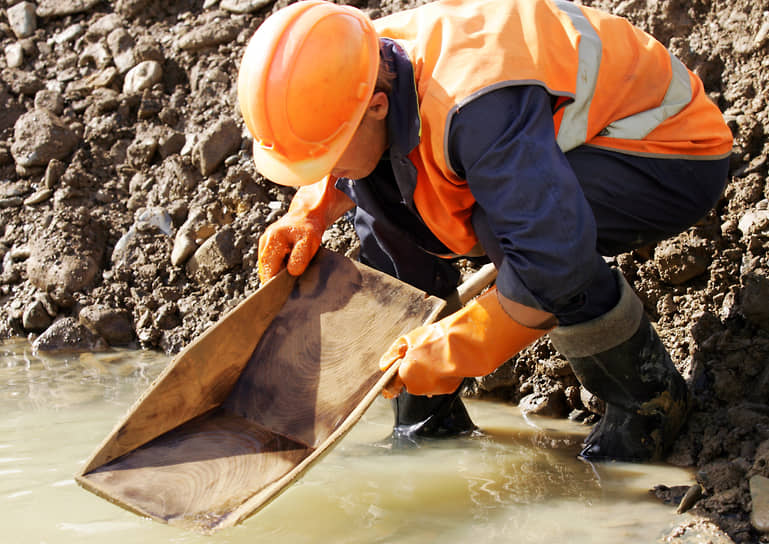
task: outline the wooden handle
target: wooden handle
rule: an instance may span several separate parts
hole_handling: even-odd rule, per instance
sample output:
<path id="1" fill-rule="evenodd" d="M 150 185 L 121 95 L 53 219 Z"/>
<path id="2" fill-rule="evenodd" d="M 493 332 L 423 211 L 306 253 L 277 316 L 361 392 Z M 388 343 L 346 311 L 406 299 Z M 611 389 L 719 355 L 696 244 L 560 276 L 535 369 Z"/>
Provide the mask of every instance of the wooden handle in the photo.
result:
<path id="1" fill-rule="evenodd" d="M 442 311 L 436 316 L 436 320 L 444 317 L 458 310 L 480 293 L 496 279 L 497 271 L 492 262 L 488 263 L 475 272 L 451 293 L 446 298 L 446 305 Z"/>
<path id="2" fill-rule="evenodd" d="M 480 293 L 496 279 L 497 271 L 493 263 L 488 263 L 475 272 L 465 281 L 457 287 L 457 293 L 461 304 L 464 305 Z"/>

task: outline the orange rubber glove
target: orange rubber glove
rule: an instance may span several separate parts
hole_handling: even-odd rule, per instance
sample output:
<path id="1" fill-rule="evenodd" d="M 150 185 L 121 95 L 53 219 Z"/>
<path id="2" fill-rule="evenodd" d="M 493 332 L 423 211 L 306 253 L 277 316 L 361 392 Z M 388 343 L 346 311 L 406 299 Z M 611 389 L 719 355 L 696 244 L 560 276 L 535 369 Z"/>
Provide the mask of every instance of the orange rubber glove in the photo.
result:
<path id="1" fill-rule="evenodd" d="M 496 288 L 492 288 L 459 310 L 434 323 L 417 328 L 395 341 L 380 359 L 379 368 L 384 371 L 397 361 L 401 360 L 398 372 L 385 388 L 382 394 L 387 398 L 393 398 L 399 394 L 404 386 L 409 393 L 417 395 L 432 395 L 453 393 L 465 377 L 477 377 L 489 374 L 520 351 L 548 332 L 549 329 L 535 329 L 526 327 L 513 320 L 504 310 L 499 302 Z"/>
<path id="2" fill-rule="evenodd" d="M 328 227 L 354 205 L 353 201 L 334 186 L 336 178 L 328 176 L 319 182 L 299 188 L 293 198 L 287 213 L 268 227 L 259 239 L 258 256 L 258 271 L 260 282 L 264 283 L 279 273 L 285 266 L 291 275 L 298 276 L 302 274 L 319 248 L 321 243 L 323 234 Z"/>

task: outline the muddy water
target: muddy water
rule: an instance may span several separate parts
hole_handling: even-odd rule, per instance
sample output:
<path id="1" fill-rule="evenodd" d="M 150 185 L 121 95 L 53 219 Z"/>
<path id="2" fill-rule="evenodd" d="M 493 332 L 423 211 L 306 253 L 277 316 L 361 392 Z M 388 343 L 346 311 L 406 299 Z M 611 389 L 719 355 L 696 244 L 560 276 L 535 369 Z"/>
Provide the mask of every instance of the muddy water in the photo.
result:
<path id="1" fill-rule="evenodd" d="M 585 428 L 571 422 L 523 418 L 513 407 L 481 402 L 469 402 L 470 413 L 484 431 L 479 436 L 430 444 L 417 449 L 392 449 L 384 440 L 392 420 L 388 403 L 378 400 L 340 445 L 269 506 L 240 526 L 206 538 L 137 517 L 78 487 L 71 477 L 170 358 L 148 352 L 123 352 L 51 358 L 34 356 L 25 341 L 0 343 L 0 542 L 73 544 L 90 543 L 310 543 L 432 542 L 451 543 L 654 543 L 681 521 L 672 507 L 661 504 L 647 493 L 654 484 L 681 485 L 693 483 L 692 473 L 671 467 L 612 464 L 594 467 L 575 458 Z"/>

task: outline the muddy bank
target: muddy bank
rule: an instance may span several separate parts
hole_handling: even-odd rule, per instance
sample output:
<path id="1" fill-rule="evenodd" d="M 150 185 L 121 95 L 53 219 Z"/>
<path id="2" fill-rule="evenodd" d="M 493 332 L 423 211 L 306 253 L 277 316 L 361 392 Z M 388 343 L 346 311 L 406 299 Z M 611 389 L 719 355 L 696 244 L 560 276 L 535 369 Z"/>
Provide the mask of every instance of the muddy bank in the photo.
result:
<path id="1" fill-rule="evenodd" d="M 269 12 L 287 3 L 256 0 L 116 0 L 44 0 L 20 2 L 1 0 L 0 27 L 0 336 L 31 336 L 39 349 L 101 349 L 126 345 L 175 353 L 256 288 L 256 240 L 265 227 L 285 212 L 293 192 L 264 181 L 250 163 L 250 141 L 235 106 L 237 66 L 246 40 Z M 708 93 L 724 112 L 736 139 L 728 187 L 713 212 L 684 234 L 646 250 L 618 256 L 614 261 L 639 293 L 694 396 L 696 409 L 667 461 L 696 468 L 703 493 L 682 520 L 681 535 L 689 531 L 721 528 L 735 543 L 761 540 L 760 486 L 769 474 L 769 329 L 769 189 L 767 185 L 766 86 L 769 70 L 764 60 L 769 39 L 769 1 L 607 0 L 589 3 L 627 17 L 660 39 L 702 78 Z M 565 361 L 543 340 L 491 376 L 478 381 L 469 393 L 518 403 L 534 412 L 594 423 L 603 407 L 579 386 Z M 341 220 L 324 237 L 327 247 L 355 256 L 357 242 L 349 224 Z M 375 17 L 409 7 L 409 2 L 352 1 Z M 683 491 L 658 489 L 657 495 L 676 504 Z"/>

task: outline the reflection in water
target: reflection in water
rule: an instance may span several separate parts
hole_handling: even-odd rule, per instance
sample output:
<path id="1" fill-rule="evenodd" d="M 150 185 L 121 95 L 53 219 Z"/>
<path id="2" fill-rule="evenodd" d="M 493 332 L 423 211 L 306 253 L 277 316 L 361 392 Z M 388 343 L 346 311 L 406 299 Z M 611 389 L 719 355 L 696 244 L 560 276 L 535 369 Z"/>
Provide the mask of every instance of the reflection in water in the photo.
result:
<path id="1" fill-rule="evenodd" d="M 0 343 L 0 517 L 3 522 L 2 541 L 17 543 L 53 542 L 67 544 L 115 542 L 126 543 L 318 543 L 422 542 L 629 543 L 655 542 L 680 520 L 671 508 L 650 497 L 648 490 L 656 484 L 685 485 L 693 482 L 691 473 L 673 467 L 619 464 L 591 465 L 575 459 L 585 428 L 567 421 L 522 418 L 514 407 L 478 402 L 468 403 L 472 417 L 484 431 L 470 438 L 430 442 L 413 449 L 393 448 L 383 439 L 389 434 L 392 414 L 386 401 L 378 400 L 340 445 L 270 505 L 238 527 L 205 537 L 145 520 L 83 490 L 74 484 L 73 475 L 170 359 L 157 353 L 130 351 L 50 357 L 33 355 L 26 340 Z"/>

